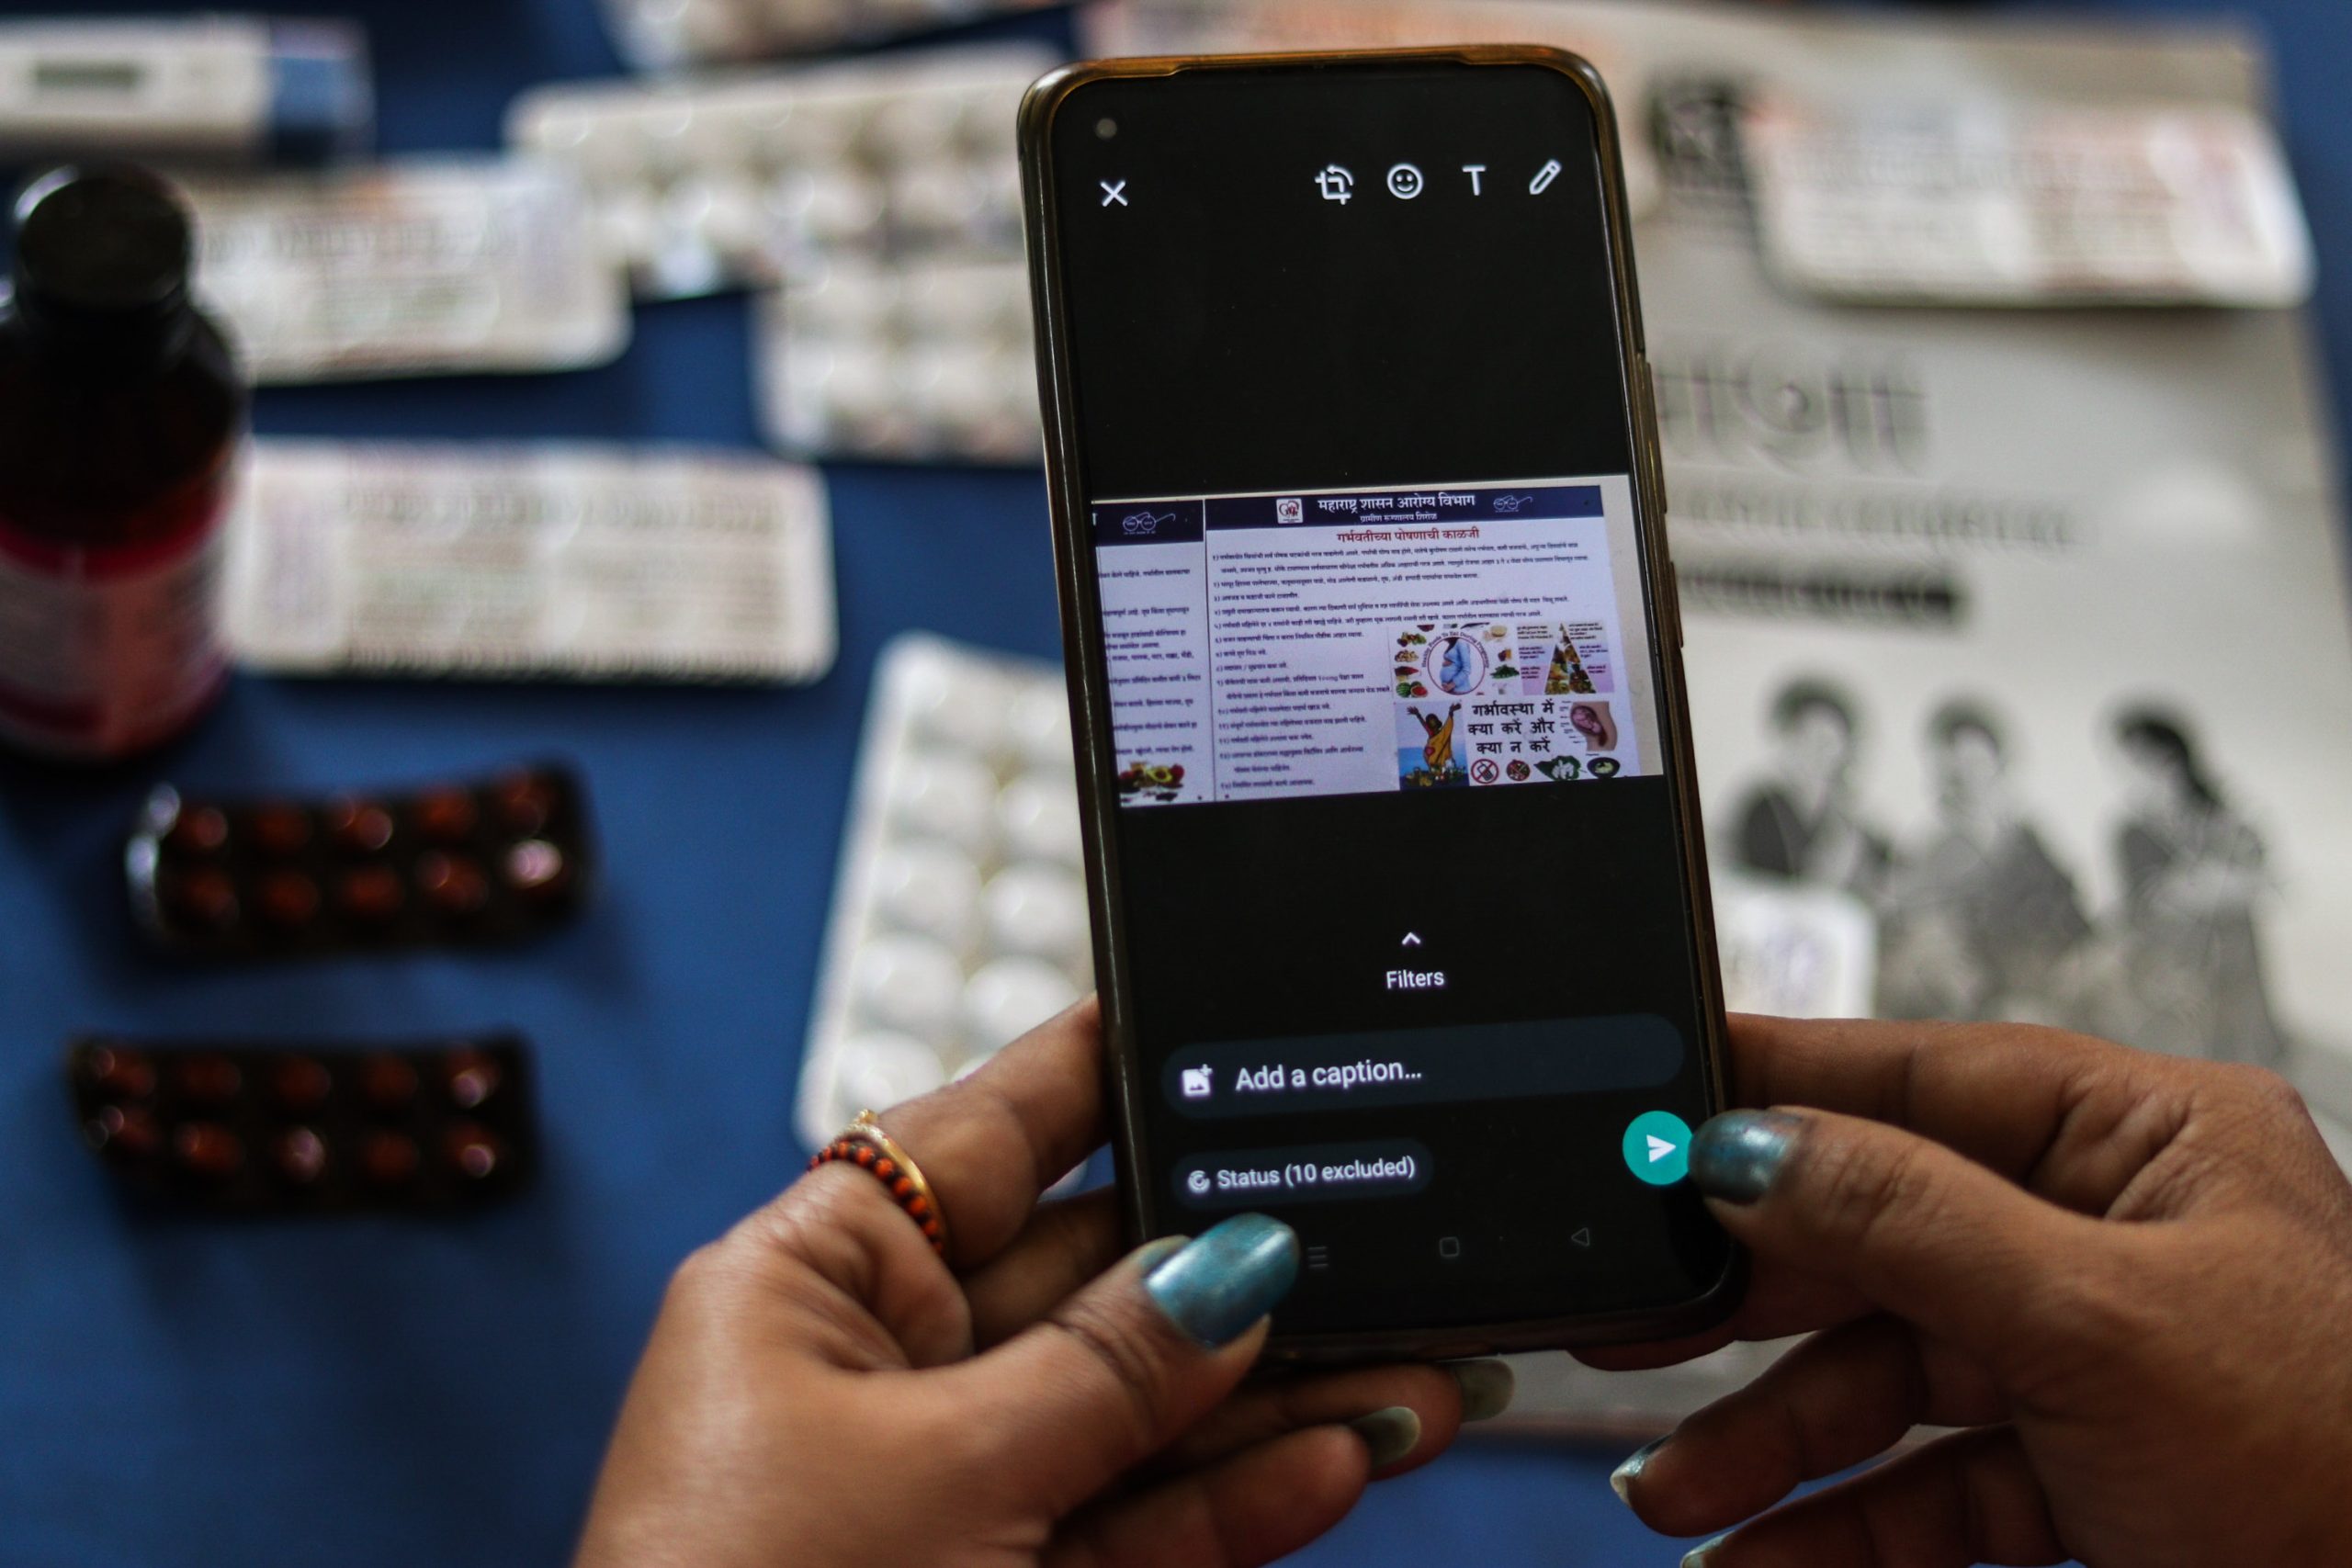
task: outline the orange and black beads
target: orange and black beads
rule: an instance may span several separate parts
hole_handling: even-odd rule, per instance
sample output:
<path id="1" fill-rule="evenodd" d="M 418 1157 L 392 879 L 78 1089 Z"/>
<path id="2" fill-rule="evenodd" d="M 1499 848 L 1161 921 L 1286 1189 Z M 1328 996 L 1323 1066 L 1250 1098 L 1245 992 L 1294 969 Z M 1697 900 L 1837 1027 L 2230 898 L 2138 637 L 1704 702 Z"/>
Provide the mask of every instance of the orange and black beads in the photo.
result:
<path id="1" fill-rule="evenodd" d="M 935 1206 L 898 1162 L 865 1139 L 843 1135 L 812 1156 L 808 1168 L 812 1171 L 825 1164 L 839 1161 L 855 1164 L 878 1179 L 898 1205 L 914 1221 L 935 1252 L 944 1256 L 944 1229 Z"/>

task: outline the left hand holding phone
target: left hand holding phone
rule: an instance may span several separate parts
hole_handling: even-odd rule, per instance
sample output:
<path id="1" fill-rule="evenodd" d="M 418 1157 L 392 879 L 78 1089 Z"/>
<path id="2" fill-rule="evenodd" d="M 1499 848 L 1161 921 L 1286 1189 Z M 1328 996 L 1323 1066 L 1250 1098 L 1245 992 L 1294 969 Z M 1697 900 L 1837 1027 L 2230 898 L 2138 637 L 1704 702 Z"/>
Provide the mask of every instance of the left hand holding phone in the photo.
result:
<path id="1" fill-rule="evenodd" d="M 949 1224 L 944 1261 L 873 1172 L 842 1162 L 821 1166 L 679 1268 L 627 1397 L 593 1501 L 579 1564 L 695 1563 L 697 1568 L 1085 1563 L 1099 1568 L 1241 1568 L 1285 1555 L 1338 1523 L 1372 1479 L 1415 1468 L 1444 1450 L 1464 1420 L 1496 1414 L 1509 1399 L 1509 1371 L 1498 1363 L 1377 1367 L 1243 1387 L 1297 1263 L 1295 1239 L 1278 1221 L 1243 1214 L 1191 1239 L 1164 1238 L 1119 1259 L 1116 1213 L 1109 1191 L 1041 1204 L 1041 1192 L 1102 1139 L 1104 1121 L 1099 1017 L 1091 998 L 1028 1034 L 972 1076 L 887 1114 L 888 1135 L 920 1166 Z"/>

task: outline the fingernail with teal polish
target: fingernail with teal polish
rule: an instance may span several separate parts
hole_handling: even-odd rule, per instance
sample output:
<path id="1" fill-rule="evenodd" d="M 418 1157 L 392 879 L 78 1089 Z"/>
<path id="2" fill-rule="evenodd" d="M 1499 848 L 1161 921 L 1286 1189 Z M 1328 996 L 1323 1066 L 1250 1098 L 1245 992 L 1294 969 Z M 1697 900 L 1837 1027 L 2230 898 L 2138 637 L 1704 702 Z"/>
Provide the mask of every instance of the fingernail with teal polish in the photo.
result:
<path id="1" fill-rule="evenodd" d="M 1680 1568 L 1705 1568 L 1715 1560 L 1718 1551 L 1729 1539 L 1729 1535 L 1722 1535 L 1704 1542 L 1685 1555 L 1681 1561 Z"/>
<path id="2" fill-rule="evenodd" d="M 1403 1460 L 1419 1445 L 1422 1428 L 1418 1414 L 1408 1406 L 1391 1406 L 1352 1420 L 1349 1425 L 1364 1442 L 1368 1450 L 1371 1467 L 1376 1471 Z"/>
<path id="3" fill-rule="evenodd" d="M 1508 1363 L 1498 1359 L 1478 1359 L 1448 1364 L 1446 1368 L 1460 1386 L 1463 1422 L 1466 1424 L 1488 1420 L 1503 1413 L 1511 1404 L 1515 1391 L 1515 1375 Z"/>
<path id="4" fill-rule="evenodd" d="M 1193 1238 L 1185 1234 L 1159 1238 L 1142 1245 L 1132 1255 L 1138 1269 L 1148 1272 L 1168 1258 L 1186 1246 Z"/>
<path id="5" fill-rule="evenodd" d="M 1704 1123 L 1690 1143 L 1689 1173 L 1696 1187 L 1708 1196 L 1743 1204 L 1755 1201 L 1766 1191 L 1789 1152 L 1803 1123 L 1801 1118 L 1777 1111 L 1735 1111 L 1719 1114 Z"/>
<path id="6" fill-rule="evenodd" d="M 1295 1233 L 1283 1223 L 1260 1214 L 1243 1214 L 1220 1223 L 1150 1269 L 1143 1281 L 1147 1292 L 1180 1330 L 1207 1349 L 1229 1344 L 1265 1316 L 1291 1288 L 1298 1272 L 1298 1249 Z"/>
<path id="7" fill-rule="evenodd" d="M 1639 1477 L 1646 1464 L 1668 1439 L 1662 1436 L 1643 1446 L 1623 1461 L 1611 1474 L 1610 1484 L 1620 1500 L 1630 1504 L 1630 1485 Z"/>

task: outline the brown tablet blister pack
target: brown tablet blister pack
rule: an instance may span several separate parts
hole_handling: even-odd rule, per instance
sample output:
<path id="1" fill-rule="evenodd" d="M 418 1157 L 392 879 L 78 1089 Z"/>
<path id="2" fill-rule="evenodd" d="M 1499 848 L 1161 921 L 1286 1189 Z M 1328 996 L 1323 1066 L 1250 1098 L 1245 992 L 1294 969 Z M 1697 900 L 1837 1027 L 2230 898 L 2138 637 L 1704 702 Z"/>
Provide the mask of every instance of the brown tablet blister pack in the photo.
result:
<path id="1" fill-rule="evenodd" d="M 143 931 L 173 953 L 209 958 L 267 958 L 433 946 L 472 946 L 514 942 L 537 934 L 571 918 L 589 895 L 593 852 L 584 792 L 575 773 L 559 765 L 531 764 L 471 782 L 392 794 L 345 794 L 321 799 L 212 800 L 159 784 L 143 807 L 127 846 L 125 866 L 133 914 Z"/>
<path id="2" fill-rule="evenodd" d="M 103 1035 L 82 1036 L 69 1049 L 65 1071 L 84 1140 L 127 1185 L 149 1197 L 209 1210 L 250 1213 L 331 1213 L 358 1210 L 441 1210 L 476 1205 L 513 1192 L 537 1161 L 528 1053 L 520 1037 L 500 1034 L 402 1045 L 158 1043 Z"/>

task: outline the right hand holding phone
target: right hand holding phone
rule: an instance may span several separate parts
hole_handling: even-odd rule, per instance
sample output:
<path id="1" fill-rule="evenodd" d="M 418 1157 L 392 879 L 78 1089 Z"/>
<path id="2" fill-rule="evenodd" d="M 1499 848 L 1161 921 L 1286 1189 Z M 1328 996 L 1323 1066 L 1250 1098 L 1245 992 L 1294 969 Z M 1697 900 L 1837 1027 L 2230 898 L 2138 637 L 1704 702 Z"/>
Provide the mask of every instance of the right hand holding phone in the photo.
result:
<path id="1" fill-rule="evenodd" d="M 1693 1140 L 1690 1175 L 1757 1263 L 1750 1298 L 1726 1326 L 1690 1341 L 1583 1353 L 1607 1369 L 1670 1364 L 1727 1342 L 1818 1331 L 1749 1386 L 1699 1412 L 1618 1472 L 1618 1489 L 1645 1521 L 1669 1534 L 1696 1535 L 1754 1521 L 1692 1554 L 1704 1568 L 1929 1568 L 2062 1562 L 2176 1568 L 2240 1562 L 2352 1563 L 2352 1190 L 2291 1088 L 2259 1069 L 2158 1057 L 2084 1037 L 2023 1026 L 1738 1020 L 1732 1033 L 1736 1103 L 1765 1108 L 1717 1116 Z M 1857 1477 L 1764 1514 L 1798 1484 L 1871 1460 L 1921 1426 L 1959 1427 Z"/>

